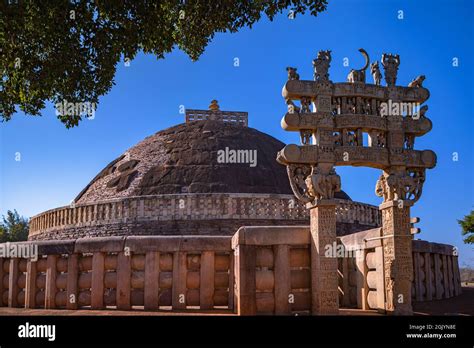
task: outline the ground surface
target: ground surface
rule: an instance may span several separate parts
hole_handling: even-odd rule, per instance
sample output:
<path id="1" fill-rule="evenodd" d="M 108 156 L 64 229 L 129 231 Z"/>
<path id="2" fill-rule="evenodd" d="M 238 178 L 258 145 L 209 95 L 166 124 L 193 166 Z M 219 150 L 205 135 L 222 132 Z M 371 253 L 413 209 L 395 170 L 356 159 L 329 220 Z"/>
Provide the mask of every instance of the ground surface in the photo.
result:
<path id="1" fill-rule="evenodd" d="M 132 311 L 104 310 L 52 310 L 36 309 L 10 308 L 2 307 L 0 310 L 0 316 L 20 315 L 21 316 L 49 315 L 70 316 L 94 316 L 98 315 L 109 316 L 182 316 L 182 315 L 191 316 L 212 315 L 225 316 L 236 315 L 230 311 L 224 309 L 211 311 L 189 310 L 185 312 L 157 311 L 150 312 L 137 309 Z M 461 295 L 447 300 L 438 300 L 416 303 L 413 306 L 415 315 L 474 315 L 474 287 L 463 287 Z M 340 310 L 340 315 L 381 315 L 374 311 L 367 311 L 347 309 Z"/>
<path id="2" fill-rule="evenodd" d="M 474 316 L 474 289 L 473 285 L 468 287 L 462 287 L 462 294 L 459 296 L 444 300 L 438 300 L 414 303 L 413 307 L 416 315 L 469 315 Z"/>

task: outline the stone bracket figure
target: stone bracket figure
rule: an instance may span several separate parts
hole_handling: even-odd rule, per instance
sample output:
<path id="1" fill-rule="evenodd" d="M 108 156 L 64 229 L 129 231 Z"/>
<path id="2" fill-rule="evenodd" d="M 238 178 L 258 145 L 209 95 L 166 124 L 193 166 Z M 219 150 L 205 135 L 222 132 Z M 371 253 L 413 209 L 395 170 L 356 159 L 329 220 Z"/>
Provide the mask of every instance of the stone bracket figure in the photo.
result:
<path id="1" fill-rule="evenodd" d="M 376 184 L 375 192 L 378 197 L 383 197 L 383 202 L 394 201 L 408 201 L 414 203 L 421 197 L 422 190 L 425 179 L 425 169 L 408 169 L 401 172 L 396 172 L 390 173 L 390 171 L 384 171 L 379 178 Z"/>
<path id="2" fill-rule="evenodd" d="M 316 166 L 290 164 L 287 167 L 288 176 L 292 190 L 298 200 L 304 203 L 308 203 L 324 199 L 333 199 L 336 192 L 341 191 L 341 179 L 333 167 L 326 175 Z"/>
<path id="3" fill-rule="evenodd" d="M 339 192 L 341 189 L 341 180 L 339 175 L 337 175 L 333 167 L 328 174 L 324 174 L 315 166 L 313 165 L 311 175 L 308 176 L 305 181 L 308 189 L 308 194 L 312 199 L 312 201 L 316 200 L 318 201 L 322 199 L 333 199 L 335 192 Z"/>
<path id="4" fill-rule="evenodd" d="M 287 172 L 291 188 L 296 198 L 303 203 L 308 203 L 312 200 L 308 193 L 308 189 L 305 181 L 309 174 L 310 174 L 311 170 L 310 166 L 289 164 L 291 165 L 287 165 Z"/>

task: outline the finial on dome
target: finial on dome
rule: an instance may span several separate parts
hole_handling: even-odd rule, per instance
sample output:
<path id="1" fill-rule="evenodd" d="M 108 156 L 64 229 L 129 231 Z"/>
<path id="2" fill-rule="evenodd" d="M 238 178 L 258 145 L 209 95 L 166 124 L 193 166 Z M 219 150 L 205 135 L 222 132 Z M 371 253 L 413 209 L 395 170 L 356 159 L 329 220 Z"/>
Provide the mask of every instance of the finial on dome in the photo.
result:
<path id="1" fill-rule="evenodd" d="M 219 111 L 220 109 L 219 104 L 218 106 L 218 101 L 214 99 L 215 100 L 212 100 L 210 105 L 209 106 L 209 110 L 214 111 Z"/>

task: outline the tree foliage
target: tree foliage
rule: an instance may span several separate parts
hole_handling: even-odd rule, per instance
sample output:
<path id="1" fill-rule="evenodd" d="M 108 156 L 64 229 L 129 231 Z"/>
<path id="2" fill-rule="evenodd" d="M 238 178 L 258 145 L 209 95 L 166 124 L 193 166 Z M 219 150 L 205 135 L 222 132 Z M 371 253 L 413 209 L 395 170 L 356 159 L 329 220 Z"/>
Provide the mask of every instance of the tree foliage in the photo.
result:
<path id="1" fill-rule="evenodd" d="M 462 220 L 458 220 L 458 222 L 462 229 L 462 235 L 465 236 L 464 241 L 464 243 L 469 244 L 474 244 L 474 210 L 471 210 L 470 214 L 465 216 Z"/>
<path id="2" fill-rule="evenodd" d="M 278 14 L 286 10 L 293 15 L 309 12 L 315 16 L 326 9 L 327 0 L 192 0 L 170 1 L 122 0 L 46 1 L 2 0 L 0 4 L 0 68 L 2 72 L 0 83 L 0 119 L 8 121 L 18 109 L 29 115 L 39 115 L 48 100 L 56 104 L 66 101 L 72 103 L 99 103 L 99 97 L 109 92 L 113 85 L 117 63 L 125 59 L 131 60 L 141 51 L 155 55 L 159 59 L 176 47 L 187 53 L 191 59 L 197 60 L 217 32 L 236 32 L 243 27 L 249 27 L 266 15 L 271 21 Z M 68 127 L 76 126 L 82 118 L 80 112 L 70 115 L 65 113 L 57 117 Z"/>
<path id="3" fill-rule="evenodd" d="M 16 210 L 12 211 L 9 210 L 6 216 L 3 216 L 2 222 L 0 222 L 0 243 L 9 242 L 25 241 L 28 237 L 28 233 L 29 227 L 28 219 L 20 216 Z"/>

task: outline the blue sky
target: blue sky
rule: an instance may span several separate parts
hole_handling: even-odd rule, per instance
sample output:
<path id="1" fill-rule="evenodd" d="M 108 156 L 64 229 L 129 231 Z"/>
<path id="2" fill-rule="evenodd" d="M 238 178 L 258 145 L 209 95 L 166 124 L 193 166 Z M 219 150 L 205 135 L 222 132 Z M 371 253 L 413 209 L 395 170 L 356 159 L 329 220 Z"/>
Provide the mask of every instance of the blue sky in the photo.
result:
<path id="1" fill-rule="evenodd" d="M 160 61 L 150 55 L 140 54 L 129 66 L 119 65 L 116 76 L 116 85 L 109 94 L 102 98 L 94 120 L 84 120 L 79 127 L 67 130 L 56 118 L 53 107 L 49 104 L 41 117 L 26 117 L 18 112 L 11 122 L 0 124 L 0 215 L 11 209 L 17 209 L 21 215 L 30 216 L 51 208 L 68 204 L 77 194 L 105 165 L 146 136 L 184 121 L 184 115 L 179 113 L 180 104 L 190 108 L 207 108 L 210 100 L 218 99 L 222 110 L 249 111 L 249 125 L 288 143 L 298 143 L 298 134 L 282 131 L 280 121 L 287 109 L 280 91 L 286 80 L 285 66 L 296 66 L 302 79 L 312 79 L 312 60 L 320 49 L 332 49 L 331 79 L 336 82 L 344 82 L 350 68 L 360 68 L 364 61 L 357 49 L 365 47 L 372 60 L 379 59 L 384 52 L 401 54 L 397 85 L 407 85 L 416 75 L 425 74 L 427 78 L 423 85 L 431 91 L 428 116 L 434 123 L 433 131 L 416 141 L 416 149 L 433 149 L 438 155 L 437 168 L 428 171 L 422 197 L 412 210 L 412 215 L 421 218 L 422 239 L 457 245 L 460 249 L 461 263 L 474 265 L 474 248 L 463 244 L 456 220 L 469 212 L 473 207 L 473 99 L 473 5 L 472 1 L 427 1 L 373 0 L 361 1 L 339 0 L 330 3 L 326 12 L 317 17 L 299 16 L 292 21 L 282 14 L 272 22 L 263 19 L 251 29 L 244 29 L 235 34 L 217 34 L 198 62 L 192 62 L 183 52 L 176 50 Z M 380 172 L 371 168 L 338 168 L 344 190 L 355 200 L 375 204 L 380 204 L 380 198 L 374 195 L 374 185 Z M 350 67 L 343 67 L 344 57 L 349 58 Z M 452 67 L 454 57 L 459 59 L 459 67 Z M 15 153 L 21 153 L 21 161 L 15 161 Z M 235 57 L 239 59 L 239 67 L 234 66 Z M 457 153 L 458 161 L 453 160 L 453 153 Z M 397 18 L 402 10 L 404 19 Z"/>

